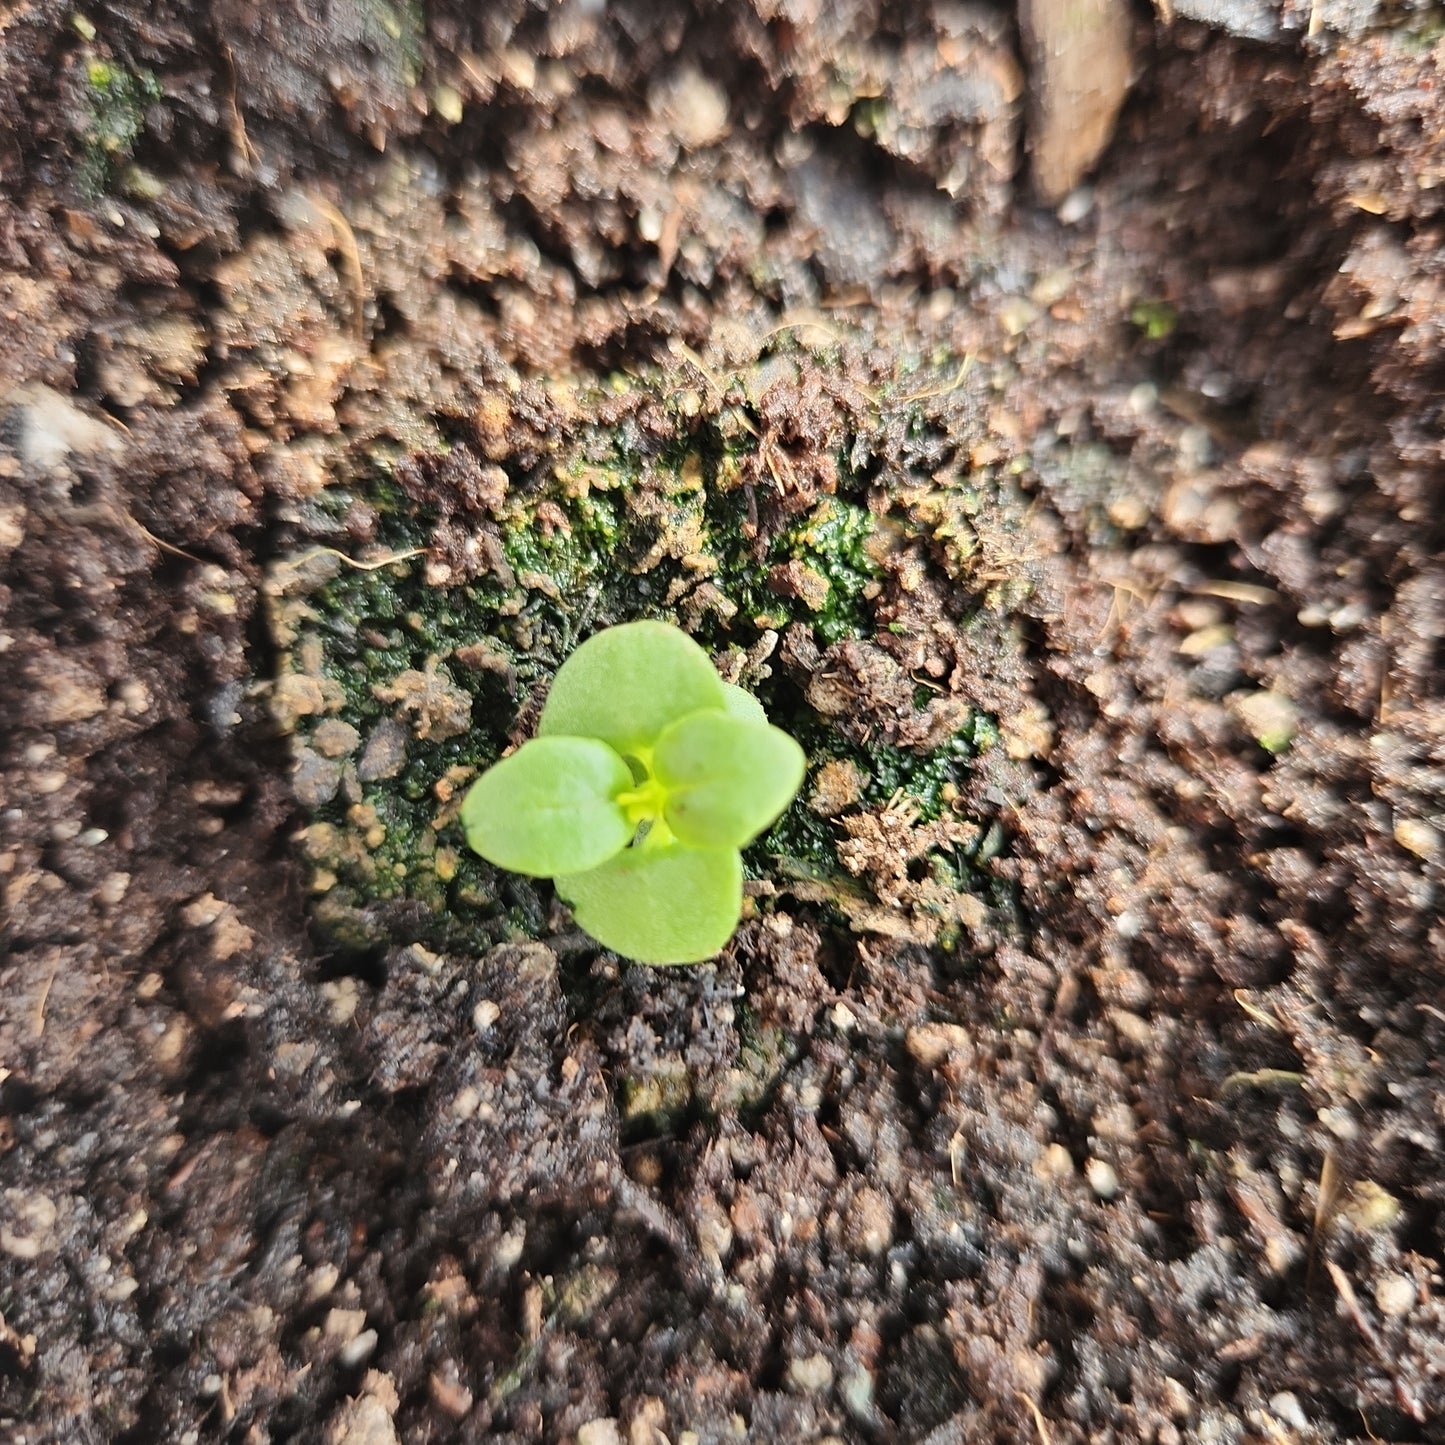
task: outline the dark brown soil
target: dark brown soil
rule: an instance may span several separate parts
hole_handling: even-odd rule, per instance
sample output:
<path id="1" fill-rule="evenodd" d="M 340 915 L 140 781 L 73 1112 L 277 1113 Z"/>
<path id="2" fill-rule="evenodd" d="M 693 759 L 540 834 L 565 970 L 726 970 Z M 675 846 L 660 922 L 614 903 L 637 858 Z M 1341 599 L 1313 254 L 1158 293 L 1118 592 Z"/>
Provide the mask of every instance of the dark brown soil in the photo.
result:
<path id="1" fill-rule="evenodd" d="M 1256 1442 L 1445 1439 L 1445 512 L 1442 50 L 1413 11 L 1349 12 L 1350 37 L 1285 6 L 1274 44 L 1140 16 L 1137 84 L 1099 176 L 1054 213 L 1034 206 L 1021 160 L 1021 74 L 1008 10 L 740 0 L 717 4 L 104 3 L 84 11 L 42 0 L 0 7 L 0 870 L 7 895 L 0 979 L 0 1438 L 7 1442 L 549 1441 Z M 826 799 L 856 893 L 774 878 L 716 966 L 646 971 L 590 949 L 542 890 L 518 888 L 493 948 L 434 947 L 414 900 L 381 911 L 371 945 L 339 941 L 302 829 L 345 776 L 277 730 L 321 710 L 289 667 L 296 559 L 369 556 L 391 523 L 356 479 L 381 456 L 430 522 L 417 574 L 440 590 L 504 568 L 492 520 L 509 478 L 608 426 L 657 445 L 684 385 L 707 426 L 749 416 L 764 534 L 838 489 L 842 439 L 866 436 L 873 461 L 859 500 L 897 538 L 854 635 L 784 633 L 775 686 L 858 746 L 925 750 L 966 705 L 1000 728 L 942 823 Z M 919 861 L 989 831 L 984 900 L 939 925 Z M 763 394 L 736 399 L 768 336 L 805 327 L 823 339 Z M 483 646 L 467 673 L 524 730 L 535 697 Z M 788 563 L 766 585 L 801 607 L 817 578 Z M 967 517 L 937 510 L 971 476 L 993 481 Z M 896 382 L 931 432 L 885 401 Z"/>

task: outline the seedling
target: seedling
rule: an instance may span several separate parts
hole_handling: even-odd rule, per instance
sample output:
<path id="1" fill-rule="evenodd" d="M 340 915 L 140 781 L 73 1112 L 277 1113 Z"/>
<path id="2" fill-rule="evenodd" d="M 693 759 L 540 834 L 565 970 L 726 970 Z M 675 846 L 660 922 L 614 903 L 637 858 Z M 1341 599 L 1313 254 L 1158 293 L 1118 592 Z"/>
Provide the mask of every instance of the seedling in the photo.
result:
<path id="1" fill-rule="evenodd" d="M 692 963 L 711 957 L 729 940 L 742 912 L 742 849 L 780 816 L 797 792 L 805 771 L 805 754 L 793 738 L 767 722 L 761 703 L 739 687 L 722 682 L 704 651 L 678 628 L 643 620 L 604 630 L 583 643 L 558 670 L 534 739 L 484 773 L 470 789 L 460 812 L 468 843 L 482 858 L 515 872 L 554 879 L 558 894 L 572 906 L 578 924 L 605 946 L 635 961 L 652 964 Z"/>

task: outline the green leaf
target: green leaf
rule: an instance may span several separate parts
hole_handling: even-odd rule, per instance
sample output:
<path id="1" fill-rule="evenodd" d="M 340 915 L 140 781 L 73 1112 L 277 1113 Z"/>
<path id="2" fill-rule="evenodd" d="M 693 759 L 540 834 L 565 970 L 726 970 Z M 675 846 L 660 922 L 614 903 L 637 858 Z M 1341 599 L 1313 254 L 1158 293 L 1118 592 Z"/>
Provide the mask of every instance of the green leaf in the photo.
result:
<path id="1" fill-rule="evenodd" d="M 728 696 L 706 653 L 679 628 L 655 621 L 639 621 L 606 629 L 589 638 L 565 661 L 557 673 L 539 723 L 538 736 L 557 735 L 598 738 L 625 756 L 645 752 L 670 723 L 700 709 L 724 709 Z"/>
<path id="2" fill-rule="evenodd" d="M 470 789 L 460 811 L 469 846 L 484 858 L 503 869 L 545 878 L 594 868 L 626 847 L 635 831 L 615 797 L 633 785 L 631 772 L 621 757 L 605 744 L 589 737 L 536 738 L 483 774 Z"/>
<path id="3" fill-rule="evenodd" d="M 675 842 L 651 848 L 641 844 L 628 848 L 594 870 L 556 879 L 557 892 L 572 905 L 577 923 L 601 944 L 632 960 L 648 964 L 698 963 L 716 954 L 727 942 L 740 918 L 742 895 L 742 859 L 735 849 L 693 849 Z"/>
<path id="4" fill-rule="evenodd" d="M 724 709 L 730 715 L 746 721 L 765 724 L 768 720 L 761 702 L 752 694 L 736 684 L 724 683 L 725 695 Z"/>
<path id="5" fill-rule="evenodd" d="M 653 754 L 653 774 L 664 790 L 663 820 L 681 842 L 694 847 L 743 847 L 781 815 L 796 794 L 804 776 L 806 760 L 799 744 L 775 726 L 743 719 L 726 712 L 710 711 L 693 714 L 670 726 L 657 741 Z"/>

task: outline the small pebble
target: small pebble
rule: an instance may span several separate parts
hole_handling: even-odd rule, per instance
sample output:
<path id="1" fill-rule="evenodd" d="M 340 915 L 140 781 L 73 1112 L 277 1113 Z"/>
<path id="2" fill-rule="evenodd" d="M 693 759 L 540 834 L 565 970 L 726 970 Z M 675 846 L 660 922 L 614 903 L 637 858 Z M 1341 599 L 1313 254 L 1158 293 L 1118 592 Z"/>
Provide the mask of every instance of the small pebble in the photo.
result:
<path id="1" fill-rule="evenodd" d="M 1178 455 L 1182 464 L 1188 468 L 1196 470 L 1211 465 L 1215 457 L 1215 445 L 1209 430 L 1201 425 L 1190 425 L 1182 429 L 1177 442 Z"/>
<path id="2" fill-rule="evenodd" d="M 1111 1009 L 1108 1014 L 1108 1018 L 1123 1041 L 1140 1050 L 1147 1049 L 1152 1042 L 1154 1035 L 1152 1026 L 1147 1019 L 1134 1012 L 1122 1009 Z"/>
<path id="3" fill-rule="evenodd" d="M 858 1420 L 868 1422 L 874 1418 L 874 1378 L 871 1371 L 858 1367 L 842 1381 L 841 1392 L 843 1400 L 850 1413 Z"/>
<path id="4" fill-rule="evenodd" d="M 798 1390 L 807 1393 L 820 1393 L 830 1388 L 834 1378 L 833 1367 L 827 1356 L 820 1352 L 806 1357 L 790 1360 L 788 1368 L 789 1382 Z"/>
<path id="5" fill-rule="evenodd" d="M 1174 1420 L 1186 1420 L 1193 1411 L 1193 1401 L 1188 1391 L 1183 1384 L 1173 1377 L 1165 1376 L 1163 1380 L 1163 1391 L 1165 1408 Z"/>
<path id="6" fill-rule="evenodd" d="M 1129 408 L 1136 415 L 1143 416 L 1151 413 L 1158 407 L 1159 395 L 1157 385 L 1144 381 L 1131 389 L 1128 399 Z"/>
<path id="7" fill-rule="evenodd" d="M 1412 1280 L 1403 1275 L 1393 1274 L 1382 1277 L 1375 1285 L 1374 1295 L 1376 1304 L 1383 1315 L 1394 1317 L 1407 1315 L 1417 1302 L 1418 1294 L 1416 1286 Z"/>
<path id="8" fill-rule="evenodd" d="M 1090 1158 L 1086 1163 L 1084 1172 L 1088 1184 L 1098 1198 L 1107 1201 L 1114 1199 L 1119 1191 L 1119 1181 L 1115 1169 L 1104 1161 L 1096 1158 Z"/>
<path id="9" fill-rule="evenodd" d="M 432 103 L 434 111 L 441 119 L 449 124 L 459 124 L 464 114 L 463 100 L 459 92 L 449 85 L 438 85 L 432 93 Z"/>
<path id="10" fill-rule="evenodd" d="M 1297 1397 L 1291 1392 L 1286 1391 L 1277 1393 L 1270 1399 L 1269 1408 L 1276 1418 L 1286 1425 L 1297 1431 L 1308 1430 L 1310 1423 L 1303 1410 Z"/>
<path id="11" fill-rule="evenodd" d="M 618 1421 L 611 1417 L 602 1417 L 586 1422 L 578 1428 L 576 1436 L 577 1445 L 622 1445 L 622 1441 Z"/>
<path id="12" fill-rule="evenodd" d="M 1432 825 L 1416 819 L 1401 819 L 1394 825 L 1394 838 L 1400 846 L 1421 859 L 1428 860 L 1440 854 L 1442 846 L 1441 834 Z"/>
<path id="13" fill-rule="evenodd" d="M 1107 510 L 1111 521 L 1124 530 L 1136 530 L 1143 527 L 1150 519 L 1151 511 L 1148 502 L 1142 497 L 1132 494 L 1123 494 L 1114 498 L 1109 502 Z"/>
<path id="14" fill-rule="evenodd" d="M 1344 1142 L 1353 1142 L 1359 1135 L 1359 1127 L 1352 1115 L 1345 1109 L 1337 1106 L 1327 1106 L 1317 1111 L 1317 1119 L 1337 1138 Z"/>
<path id="15" fill-rule="evenodd" d="M 1281 693 L 1269 689 L 1236 696 L 1232 701 L 1234 711 L 1250 734 L 1269 752 L 1276 753 L 1285 749 L 1293 738 L 1299 724 L 1299 710 L 1293 700 Z"/>
<path id="16" fill-rule="evenodd" d="M 1096 197 L 1093 187 L 1081 186 L 1068 193 L 1058 208 L 1056 214 L 1060 223 L 1066 226 L 1074 226 L 1085 220 L 1094 209 Z"/>
<path id="17" fill-rule="evenodd" d="M 958 1024 L 930 1023 L 916 1026 L 907 1030 L 904 1041 L 907 1052 L 924 1068 L 935 1069 L 954 1052 L 966 1057 L 969 1051 L 970 1038 L 967 1030 Z"/>
<path id="18" fill-rule="evenodd" d="M 1034 1172 L 1042 1180 L 1055 1182 L 1071 1177 L 1075 1171 L 1073 1159 L 1068 1149 L 1060 1143 L 1054 1143 L 1046 1147 L 1034 1164 Z"/>
<path id="19" fill-rule="evenodd" d="M 368 1329 L 361 1332 L 338 1353 L 338 1361 L 344 1368 L 356 1368 L 373 1354 L 379 1342 L 378 1332 L 374 1329 Z"/>
<path id="20" fill-rule="evenodd" d="M 301 747 L 298 751 L 293 777 L 293 790 L 298 801 L 305 807 L 318 807 L 334 798 L 341 781 L 342 765 L 337 761 L 323 757 L 309 747 Z"/>
<path id="21" fill-rule="evenodd" d="M 509 1233 L 502 1235 L 497 1244 L 494 1254 L 494 1261 L 498 1269 L 505 1271 L 514 1267 L 522 1258 L 526 1237 L 525 1225 L 517 1224 Z"/>

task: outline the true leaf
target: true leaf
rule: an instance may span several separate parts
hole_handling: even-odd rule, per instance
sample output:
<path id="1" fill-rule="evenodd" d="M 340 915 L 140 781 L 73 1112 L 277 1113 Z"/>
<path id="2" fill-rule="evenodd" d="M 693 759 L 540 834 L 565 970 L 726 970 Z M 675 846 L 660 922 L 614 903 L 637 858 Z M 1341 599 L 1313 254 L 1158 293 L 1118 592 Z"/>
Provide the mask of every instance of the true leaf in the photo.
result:
<path id="1" fill-rule="evenodd" d="M 681 842 L 696 847 L 743 847 L 779 816 L 798 791 L 805 771 L 805 755 L 796 741 L 776 727 L 717 711 L 696 713 L 670 726 L 657 741 L 653 755 L 653 773 L 665 792 L 663 820 Z"/>
<path id="2" fill-rule="evenodd" d="M 724 683 L 725 695 L 724 710 L 733 716 L 749 722 L 764 723 L 768 721 L 765 711 L 760 701 L 752 694 L 736 684 Z"/>
<path id="3" fill-rule="evenodd" d="M 622 755 L 634 755 L 649 748 L 670 723 L 700 709 L 724 709 L 728 703 L 724 686 L 703 649 L 677 627 L 646 620 L 611 627 L 590 637 L 563 663 L 555 678 L 539 722 L 538 736 L 566 735 L 601 739 Z"/>
<path id="4" fill-rule="evenodd" d="M 515 872 L 541 877 L 593 869 L 628 845 L 634 829 L 615 797 L 633 785 L 632 774 L 620 756 L 604 743 L 589 737 L 536 738 L 488 770 L 474 783 L 462 805 L 461 818 L 470 847 L 490 862 Z"/>
<path id="5" fill-rule="evenodd" d="M 693 848 L 675 842 L 650 848 L 640 844 L 624 850 L 593 870 L 556 879 L 557 893 L 572 905 L 577 924 L 600 943 L 631 960 L 648 964 L 696 963 L 717 954 L 731 935 L 740 917 L 742 896 L 742 858 L 735 849 Z"/>

